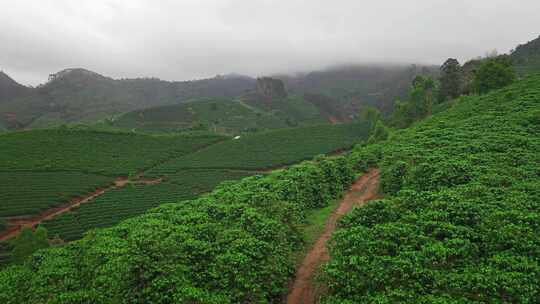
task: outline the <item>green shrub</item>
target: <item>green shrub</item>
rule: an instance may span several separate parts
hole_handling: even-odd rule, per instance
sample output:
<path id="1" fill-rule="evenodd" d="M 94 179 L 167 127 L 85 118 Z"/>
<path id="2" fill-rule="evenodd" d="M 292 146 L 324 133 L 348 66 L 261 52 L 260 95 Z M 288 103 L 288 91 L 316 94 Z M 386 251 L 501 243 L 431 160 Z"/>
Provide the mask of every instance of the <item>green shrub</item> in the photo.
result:
<path id="1" fill-rule="evenodd" d="M 482 63 L 478 70 L 474 73 L 472 85 L 474 89 L 478 93 L 483 94 L 495 89 L 499 89 L 512 83 L 516 79 L 515 70 L 509 57 L 505 56 L 499 56 L 499 57 L 487 59 Z"/>

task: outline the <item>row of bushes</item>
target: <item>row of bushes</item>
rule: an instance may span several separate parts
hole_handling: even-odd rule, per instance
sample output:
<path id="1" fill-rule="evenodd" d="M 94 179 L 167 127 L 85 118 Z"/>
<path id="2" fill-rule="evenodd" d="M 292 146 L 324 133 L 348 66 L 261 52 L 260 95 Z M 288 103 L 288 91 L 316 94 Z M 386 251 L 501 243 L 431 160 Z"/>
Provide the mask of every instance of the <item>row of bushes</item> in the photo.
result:
<path id="1" fill-rule="evenodd" d="M 302 248 L 302 237 L 299 229 L 307 209 L 323 207 L 338 196 L 351 184 L 355 177 L 352 167 L 344 156 L 328 158 L 323 157 L 263 176 L 248 177 L 238 182 L 224 182 L 214 191 L 197 199 L 158 207 L 141 216 L 127 220 L 112 228 L 93 230 L 82 239 L 63 246 L 38 251 L 24 264 L 9 267 L 0 273 L 0 303 L 258 303 L 279 302 L 294 271 L 294 253 Z"/>

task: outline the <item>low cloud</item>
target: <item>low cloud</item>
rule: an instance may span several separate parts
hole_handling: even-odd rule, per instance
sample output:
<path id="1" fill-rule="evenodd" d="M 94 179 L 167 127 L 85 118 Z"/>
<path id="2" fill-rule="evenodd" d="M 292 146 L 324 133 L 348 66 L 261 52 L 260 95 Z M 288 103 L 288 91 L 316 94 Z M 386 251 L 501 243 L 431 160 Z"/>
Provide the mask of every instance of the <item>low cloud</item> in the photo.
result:
<path id="1" fill-rule="evenodd" d="M 507 0 L 446 1 L 438 0 L 405 1 L 315 0 L 304 1 L 296 0 L 281 1 L 259 0 L 185 0 L 181 1 L 111 0 L 78 1 L 68 0 L 0 0 L 2 7 L 0 14 L 0 68 L 22 83 L 34 85 L 44 82 L 49 74 L 70 67 L 83 67 L 115 78 L 152 76 L 170 80 L 184 80 L 234 72 L 255 76 L 264 74 L 312 70 L 337 64 L 378 62 L 439 64 L 448 57 L 456 57 L 463 61 L 495 49 L 504 52 L 539 35 L 540 0 L 511 1 Z"/>

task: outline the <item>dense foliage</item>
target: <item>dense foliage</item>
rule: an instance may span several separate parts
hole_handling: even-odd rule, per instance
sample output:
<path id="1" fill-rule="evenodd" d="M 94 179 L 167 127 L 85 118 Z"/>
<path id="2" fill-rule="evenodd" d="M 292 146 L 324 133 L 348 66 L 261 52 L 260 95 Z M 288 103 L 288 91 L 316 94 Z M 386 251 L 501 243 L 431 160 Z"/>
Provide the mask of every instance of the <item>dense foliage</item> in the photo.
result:
<path id="1" fill-rule="evenodd" d="M 43 227 L 39 227 L 34 231 L 30 228 L 25 227 L 13 242 L 13 249 L 12 260 L 16 263 L 24 263 L 28 257 L 38 250 L 49 247 L 48 236 L 47 230 Z"/>
<path id="2" fill-rule="evenodd" d="M 378 162 L 382 171 L 381 185 L 387 197 L 383 200 L 372 202 L 345 217 L 333 239 L 335 243 L 331 248 L 331 261 L 325 266 L 324 277 L 328 287 L 327 303 L 537 303 L 540 297 L 540 146 L 540 75 L 486 95 L 462 98 L 450 109 L 425 120 L 412 128 L 398 132 L 385 143 L 359 147 L 351 154 L 361 168 Z"/>
<path id="3" fill-rule="evenodd" d="M 491 58 L 484 60 L 479 67 L 477 71 L 475 71 L 472 83 L 472 86 L 476 92 L 481 94 L 486 93 L 492 90 L 501 88 L 512 83 L 516 77 L 514 68 L 510 59 L 508 56 L 498 56 L 500 57 Z"/>
<path id="4" fill-rule="evenodd" d="M 62 129 L 50 129 L 9 133 L 0 135 L 0 150 L 2 154 L 0 161 L 0 171 L 76 171 L 86 173 L 94 173 L 112 176 L 126 175 L 140 171 L 167 159 L 180 156 L 225 139 L 225 137 L 211 134 L 196 136 L 154 136 L 133 134 Z"/>
<path id="5" fill-rule="evenodd" d="M 112 183 L 113 178 L 92 174 L 85 174 L 74 172 L 0 172 L 0 213 L 0 217 L 32 215 L 53 207 L 66 203 L 74 197 L 82 196 L 93 191 L 97 188 L 106 186 Z M 0 224 L 0 231 L 3 229 Z"/>
<path id="6" fill-rule="evenodd" d="M 302 245 L 302 236 L 298 229 L 306 210 L 325 206 L 347 188 L 354 179 L 353 169 L 344 157 L 322 158 L 263 176 L 248 177 L 237 183 L 225 183 L 214 191 L 195 200 L 163 205 L 141 216 L 130 219 L 113 228 L 96 230 L 87 234 L 83 239 L 63 246 L 39 251 L 23 265 L 10 267 L 0 272 L 0 302 L 5 303 L 252 303 L 278 302 L 294 269 L 293 255 Z"/>
<path id="7" fill-rule="evenodd" d="M 436 94 L 435 91 L 436 89 L 434 80 L 428 77 L 418 76 L 413 80 L 411 87 L 408 100 L 401 102 L 397 101 L 395 110 L 390 121 L 392 125 L 398 128 L 404 128 L 409 126 L 414 122 L 424 118 L 431 113 Z"/>
<path id="8" fill-rule="evenodd" d="M 228 141 L 207 147 L 196 152 L 164 163 L 151 170 L 150 174 L 156 175 L 165 174 L 187 168 L 218 168 L 241 169 L 255 169 L 270 168 L 295 163 L 318 155 L 349 148 L 354 144 L 366 139 L 369 132 L 368 124 L 362 123 L 355 124 L 326 125 L 278 130 L 243 136 L 239 139 Z"/>
<path id="9" fill-rule="evenodd" d="M 450 99 L 454 99 L 460 96 L 462 92 L 463 80 L 463 75 L 460 64 L 457 59 L 450 58 L 440 67 L 441 73 L 439 80 L 440 82 L 440 88 L 438 94 L 438 99 L 442 102 Z"/>

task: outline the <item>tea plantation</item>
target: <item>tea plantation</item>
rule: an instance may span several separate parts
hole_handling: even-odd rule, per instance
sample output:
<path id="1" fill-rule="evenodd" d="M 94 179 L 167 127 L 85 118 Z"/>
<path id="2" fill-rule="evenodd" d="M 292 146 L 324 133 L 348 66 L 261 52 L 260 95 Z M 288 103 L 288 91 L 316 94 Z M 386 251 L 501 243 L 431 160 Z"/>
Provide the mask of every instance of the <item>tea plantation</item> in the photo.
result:
<path id="1" fill-rule="evenodd" d="M 92 174 L 84 174 L 76 172 L 23 172 L 0 172 L 0 208 L 0 218 L 5 217 L 32 215 L 48 209 L 68 202 L 71 198 L 85 195 L 95 190 L 96 188 L 105 187 L 112 183 L 113 178 Z"/>
<path id="2" fill-rule="evenodd" d="M 217 98 L 201 98 L 175 105 L 168 105 L 130 112 L 122 115 L 111 124 L 116 127 L 134 129 L 141 131 L 161 132 L 186 130 L 191 129 L 205 129 L 230 134 L 237 134 L 243 131 L 251 130 L 283 128 L 289 127 L 284 120 L 270 112 L 266 112 L 246 105 L 238 100 L 234 100 L 229 98 Z"/>
<path id="3" fill-rule="evenodd" d="M 150 209 L 165 203 L 175 202 L 179 200 L 192 199 L 203 193 L 211 191 L 217 185 L 223 181 L 230 180 L 237 180 L 255 173 L 248 171 L 220 170 L 206 170 L 185 170 L 169 176 L 163 182 L 154 185 L 132 184 L 125 187 L 112 190 L 98 197 L 90 203 L 84 204 L 68 213 L 59 216 L 43 223 L 52 236 L 58 235 L 62 240 L 69 241 L 81 238 L 86 231 L 96 228 L 112 226 L 128 218 L 139 215 Z"/>
<path id="4" fill-rule="evenodd" d="M 227 137 L 211 134 L 194 136 L 172 135 L 153 136 L 130 133 L 89 131 L 90 130 L 50 129 L 9 133 L 0 135 L 0 150 L 2 154 L 0 161 L 0 171 L 6 172 L 17 171 L 73 171 L 106 175 L 115 177 L 124 176 L 147 169 L 158 163 L 167 159 L 189 153 L 213 143 L 227 139 Z"/>
<path id="5" fill-rule="evenodd" d="M 347 149 L 367 138 L 369 131 L 367 124 L 360 123 L 332 125 L 325 125 L 277 130 L 243 136 L 239 139 L 223 142 L 206 148 L 184 157 L 177 158 L 163 163 L 149 171 L 149 175 L 160 175 L 186 168 L 216 168 L 257 169 L 271 168 L 296 163 L 303 160 L 311 158 L 316 155 L 330 153 L 338 150 Z"/>

